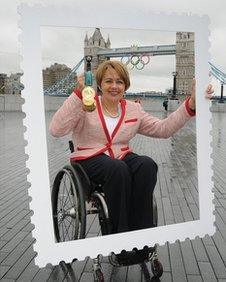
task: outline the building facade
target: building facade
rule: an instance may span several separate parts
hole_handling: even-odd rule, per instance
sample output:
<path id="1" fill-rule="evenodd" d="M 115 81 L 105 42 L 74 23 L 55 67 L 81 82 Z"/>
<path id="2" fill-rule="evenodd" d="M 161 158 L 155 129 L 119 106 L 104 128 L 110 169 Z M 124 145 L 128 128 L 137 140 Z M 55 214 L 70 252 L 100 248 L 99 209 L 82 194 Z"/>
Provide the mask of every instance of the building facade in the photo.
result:
<path id="1" fill-rule="evenodd" d="M 23 86 L 21 82 L 20 83 L 20 79 L 22 75 L 22 73 L 15 73 L 13 74 L 12 74 L 7 78 L 6 93 L 16 95 L 20 95 L 21 93 L 22 88 L 23 90 Z"/>
<path id="2" fill-rule="evenodd" d="M 13 73 L 15 74 L 11 74 L 8 78 L 7 74 L 0 74 L 0 94 L 6 94 L 17 95 L 21 94 L 21 90 L 23 89 L 23 85 L 21 84 L 20 79 L 22 75 L 22 73 Z"/>
<path id="3" fill-rule="evenodd" d="M 71 71 L 71 69 L 64 64 L 62 64 L 54 63 L 54 64 L 47 68 L 43 70 L 43 84 L 44 90 L 48 88 L 56 83 L 61 80 L 65 78 Z"/>
<path id="4" fill-rule="evenodd" d="M 6 92 L 6 88 L 5 90 L 7 83 L 7 75 L 3 73 L 0 73 L 0 94 L 5 94 Z"/>

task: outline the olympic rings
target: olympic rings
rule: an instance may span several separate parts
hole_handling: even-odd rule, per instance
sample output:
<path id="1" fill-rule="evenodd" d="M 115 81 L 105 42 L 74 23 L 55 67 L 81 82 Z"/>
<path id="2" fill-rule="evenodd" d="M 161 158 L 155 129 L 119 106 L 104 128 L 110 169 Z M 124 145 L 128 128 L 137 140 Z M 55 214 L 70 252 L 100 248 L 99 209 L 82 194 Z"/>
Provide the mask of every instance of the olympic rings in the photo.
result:
<path id="1" fill-rule="evenodd" d="M 135 68 L 138 70 L 142 70 L 146 64 L 147 65 L 150 61 L 150 55 L 146 54 L 144 54 L 138 55 L 134 54 L 130 56 L 126 55 L 123 57 L 121 57 L 121 62 L 126 65 L 129 70 L 131 70 Z"/>
<path id="2" fill-rule="evenodd" d="M 148 55 L 144 54 L 143 53 L 140 57 L 140 61 L 145 65 L 147 65 L 150 61 L 150 57 Z"/>
<path id="3" fill-rule="evenodd" d="M 121 57 L 121 62 L 126 65 L 128 65 L 130 62 L 130 57 L 128 56 L 123 56 L 125 57 Z"/>
<path id="4" fill-rule="evenodd" d="M 130 59 L 131 64 L 135 66 L 139 63 L 140 59 L 138 55 L 132 55 Z"/>
<path id="5" fill-rule="evenodd" d="M 136 66 L 136 67 L 138 70 L 142 70 L 144 68 L 145 64 L 143 64 L 141 60 L 140 60 Z"/>

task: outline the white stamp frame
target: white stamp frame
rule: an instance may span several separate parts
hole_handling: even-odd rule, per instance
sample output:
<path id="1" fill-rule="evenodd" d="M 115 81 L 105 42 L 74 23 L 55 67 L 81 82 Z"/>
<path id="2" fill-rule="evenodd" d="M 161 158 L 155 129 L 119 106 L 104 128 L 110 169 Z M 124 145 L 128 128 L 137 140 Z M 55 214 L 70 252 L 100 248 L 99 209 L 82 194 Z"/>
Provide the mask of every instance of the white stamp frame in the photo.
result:
<path id="1" fill-rule="evenodd" d="M 36 264 L 42 267 L 49 263 L 56 265 L 62 260 L 69 262 L 74 258 L 84 260 L 86 256 L 95 257 L 99 254 L 106 255 L 113 251 L 117 253 L 123 249 L 130 250 L 134 247 L 141 248 L 145 245 L 164 244 L 168 241 L 172 243 L 178 240 L 193 239 L 197 236 L 213 235 L 215 231 L 214 221 L 215 221 L 213 200 L 214 196 L 212 190 L 213 186 L 212 175 L 213 177 L 212 165 L 213 161 L 211 157 L 212 149 L 211 145 L 212 139 L 211 132 L 211 122 L 210 101 L 204 98 L 204 91 L 209 82 L 208 62 L 210 58 L 209 51 L 210 46 L 208 25 L 210 24 L 207 16 L 168 14 L 158 14 L 150 12 L 130 11 L 130 18 L 127 10 L 118 11 L 117 7 L 106 10 L 98 9 L 93 13 L 87 9 L 78 11 L 70 7 L 60 8 L 36 6 L 29 6 L 23 3 L 18 10 L 21 15 L 20 27 L 22 31 L 21 41 L 22 45 L 21 52 L 22 57 L 21 68 L 24 73 L 21 80 L 25 87 L 21 94 L 25 101 L 23 107 L 26 117 L 23 121 L 27 129 L 23 136 L 28 143 L 24 150 L 29 157 L 26 164 L 30 171 L 27 178 L 31 184 L 29 195 L 33 198 L 29 206 L 34 212 L 31 220 L 35 227 L 32 233 L 36 241 L 33 248 L 37 253 Z M 195 32 L 195 42 L 196 80 L 197 98 L 196 133 L 199 200 L 199 210 L 200 216 L 199 220 L 175 224 L 148 229 L 80 240 L 60 243 L 55 243 L 51 212 L 51 205 L 46 136 L 42 74 L 41 41 L 40 26 L 91 27 L 156 30 L 163 31 L 180 31 Z M 117 22 L 112 15 L 117 15 Z"/>

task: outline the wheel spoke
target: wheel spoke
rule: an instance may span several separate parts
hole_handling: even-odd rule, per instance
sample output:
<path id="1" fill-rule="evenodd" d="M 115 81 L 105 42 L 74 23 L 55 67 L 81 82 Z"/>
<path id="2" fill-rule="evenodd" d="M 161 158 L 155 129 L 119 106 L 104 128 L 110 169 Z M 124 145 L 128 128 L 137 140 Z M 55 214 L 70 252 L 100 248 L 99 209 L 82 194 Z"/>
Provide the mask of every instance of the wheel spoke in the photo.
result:
<path id="1" fill-rule="evenodd" d="M 62 230 L 63 242 L 65 241 L 65 236 L 64 229 L 65 223 L 66 222 L 62 221 Z"/>
<path id="2" fill-rule="evenodd" d="M 66 227 L 66 235 L 68 235 L 68 239 L 71 240 L 70 235 L 69 237 L 69 232 L 68 232 L 70 228 L 71 224 L 71 222 L 70 222 L 68 227 Z"/>
<path id="3" fill-rule="evenodd" d="M 62 205 L 63 209 L 65 207 L 68 201 L 68 198 L 70 202 L 70 195 L 67 188 L 65 187 L 67 187 L 66 183 L 64 182 L 67 180 L 64 180 L 63 193 L 63 198 L 65 198 L 64 195 L 67 195 L 65 201 Z M 65 188 L 66 190 L 66 191 L 65 193 Z M 70 181 L 69 182 L 70 184 Z"/>

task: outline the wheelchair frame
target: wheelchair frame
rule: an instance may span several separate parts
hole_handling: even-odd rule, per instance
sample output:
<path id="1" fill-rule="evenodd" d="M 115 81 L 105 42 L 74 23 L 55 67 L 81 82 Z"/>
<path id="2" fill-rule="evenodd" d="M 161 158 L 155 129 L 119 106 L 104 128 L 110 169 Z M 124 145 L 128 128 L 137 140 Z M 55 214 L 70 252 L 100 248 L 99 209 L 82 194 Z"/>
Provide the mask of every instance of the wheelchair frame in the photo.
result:
<path id="1" fill-rule="evenodd" d="M 54 229 L 56 241 L 59 242 L 81 239 L 85 238 L 86 234 L 86 216 L 90 214 L 98 214 L 99 221 L 102 235 L 110 234 L 110 222 L 107 204 L 106 203 L 104 194 L 101 190 L 102 185 L 91 182 L 83 167 L 78 162 L 65 166 L 58 172 L 53 183 L 52 196 L 52 206 Z M 115 259 L 116 255 L 113 253 L 109 256 L 109 260 L 112 265 L 116 266 L 136 264 L 139 263 L 144 270 L 144 261 L 150 261 L 152 270 L 154 277 L 161 277 L 163 272 L 163 268 L 157 257 L 156 246 L 149 248 L 145 246 L 142 253 L 136 249 L 131 252 L 122 251 L 118 256 L 119 260 Z M 101 256 L 99 256 L 93 260 L 94 280 L 97 281 L 105 281 L 101 269 Z M 158 213 L 157 212 L 157 205 L 155 197 L 153 195 L 153 221 L 154 227 L 157 226 Z M 62 262 L 60 264 L 63 269 L 71 270 L 70 264 Z M 73 143 L 69 140 L 69 146 L 72 153 L 74 150 Z M 90 205 L 90 209 L 86 209 L 87 205 Z"/>

